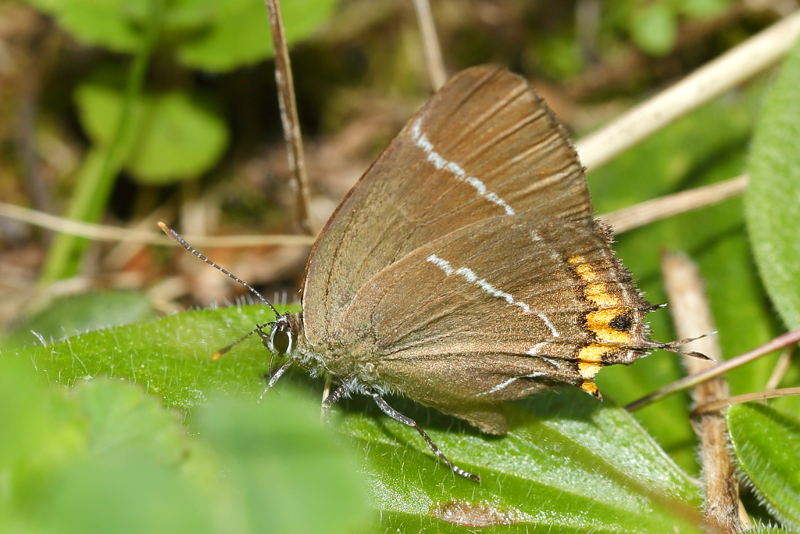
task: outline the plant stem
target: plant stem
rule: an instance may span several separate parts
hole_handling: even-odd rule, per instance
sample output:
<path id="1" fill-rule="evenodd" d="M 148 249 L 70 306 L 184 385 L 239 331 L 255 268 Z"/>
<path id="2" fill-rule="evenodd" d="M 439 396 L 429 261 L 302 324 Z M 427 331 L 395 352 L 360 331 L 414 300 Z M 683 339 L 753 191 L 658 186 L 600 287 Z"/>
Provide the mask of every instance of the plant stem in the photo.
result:
<path id="1" fill-rule="evenodd" d="M 414 7 L 416 12 L 422 40 L 422 45 L 430 83 L 435 92 L 442 87 L 447 79 L 446 72 L 431 10 L 429 0 L 414 0 Z"/>
<path id="2" fill-rule="evenodd" d="M 269 19 L 275 57 L 275 75 L 278 92 L 280 113 L 287 150 L 288 162 L 292 177 L 292 182 L 296 195 L 295 205 L 297 226 L 307 235 L 315 235 L 310 218 L 310 194 L 304 156 L 299 118 L 297 109 L 291 65 L 284 29 L 279 0 L 265 0 Z"/>
<path id="3" fill-rule="evenodd" d="M 757 348 L 725 361 L 704 371 L 685 377 L 668 384 L 656 391 L 626 405 L 625 409 L 631 412 L 653 403 L 669 395 L 682 391 L 741 366 L 774 351 L 800 342 L 800 330 L 796 330 L 781 335 L 767 343 Z"/>
<path id="4" fill-rule="evenodd" d="M 92 147 L 84 161 L 78 182 L 67 212 L 67 218 L 75 221 L 98 222 L 106 207 L 117 175 L 121 168 L 135 130 L 132 119 L 134 107 L 139 101 L 147 68 L 159 33 L 162 15 L 163 0 L 150 0 L 150 12 L 149 23 L 141 46 L 134 58 L 127 78 L 122 106 L 113 135 L 107 146 Z M 66 234 L 59 234 L 54 241 L 48 253 L 40 280 L 41 284 L 48 284 L 58 280 L 75 276 L 78 272 L 89 242 L 85 239 Z"/>

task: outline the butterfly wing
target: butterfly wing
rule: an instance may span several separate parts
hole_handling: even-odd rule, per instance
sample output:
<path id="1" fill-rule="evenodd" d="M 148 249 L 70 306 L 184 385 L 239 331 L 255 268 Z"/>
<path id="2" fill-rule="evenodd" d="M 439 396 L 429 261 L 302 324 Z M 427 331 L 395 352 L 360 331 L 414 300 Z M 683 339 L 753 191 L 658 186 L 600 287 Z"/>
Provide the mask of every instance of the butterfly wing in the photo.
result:
<path id="1" fill-rule="evenodd" d="M 306 272 L 302 296 L 305 340 L 312 346 L 328 338 L 361 286 L 381 270 L 420 246 L 476 221 L 528 212 L 569 221 L 586 221 L 591 215 L 588 192 L 580 163 L 564 132 L 541 100 L 522 78 L 492 65 L 468 69 L 453 78 L 415 115 L 349 193 L 325 226 L 312 250 Z"/>
<path id="2" fill-rule="evenodd" d="M 554 384 L 573 384 L 595 394 L 592 378 L 603 364 L 630 363 L 657 345 L 649 340 L 644 316 L 653 308 L 632 285 L 630 275 L 613 254 L 608 231 L 593 221 L 579 222 L 536 218 L 521 214 L 478 222 L 423 245 L 378 273 L 361 288 L 346 311 L 335 338 L 379 379 L 378 385 L 402 393 L 419 402 L 465 419 L 487 432 L 503 433 L 505 422 L 497 408 L 500 401 L 521 398 Z"/>

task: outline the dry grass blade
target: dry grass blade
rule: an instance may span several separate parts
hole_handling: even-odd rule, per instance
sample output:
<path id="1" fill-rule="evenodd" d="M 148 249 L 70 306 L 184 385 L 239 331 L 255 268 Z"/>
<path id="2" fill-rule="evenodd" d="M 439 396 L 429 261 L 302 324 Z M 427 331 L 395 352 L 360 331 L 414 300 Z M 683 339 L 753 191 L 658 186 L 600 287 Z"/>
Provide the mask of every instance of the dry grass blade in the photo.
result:
<path id="1" fill-rule="evenodd" d="M 773 64 L 786 54 L 800 33 L 800 11 L 792 14 L 697 70 L 678 83 L 632 109 L 610 124 L 575 143 L 582 162 L 591 171 L 606 163 L 622 152 L 672 121 Z"/>
<path id="2" fill-rule="evenodd" d="M 794 347 L 788 347 L 781 352 L 781 353 L 773 371 L 765 386 L 765 390 L 772 390 L 776 389 L 787 372 L 791 365 Z"/>
<path id="3" fill-rule="evenodd" d="M 800 395 L 800 387 L 791 387 L 789 388 L 776 389 L 767 391 L 744 394 L 717 400 L 699 406 L 693 410 L 692 415 L 699 415 L 718 411 L 731 405 L 764 400 L 771 398 Z"/>
<path id="4" fill-rule="evenodd" d="M 771 352 L 800 342 L 800 330 L 795 330 L 784 334 L 763 345 L 701 372 L 680 379 L 665 386 L 654 392 L 632 402 L 624 407 L 629 411 L 634 411 L 672 394 L 683 391 L 703 382 L 726 373 L 731 370 L 742 366 Z"/>
<path id="5" fill-rule="evenodd" d="M 9 204 L 0 202 L 0 215 L 48 229 L 81 237 L 102 241 L 137 243 L 150 245 L 173 246 L 173 243 L 159 232 L 142 231 L 91 223 L 80 222 Z M 209 247 L 247 247 L 280 245 L 287 246 L 311 246 L 314 241 L 314 236 L 296 235 L 249 235 L 227 236 L 201 236 L 187 235 L 186 237 L 198 246 Z"/>
<path id="6" fill-rule="evenodd" d="M 745 174 L 722 182 L 669 195 L 646 201 L 600 216 L 603 221 L 612 227 L 615 233 L 621 233 L 682 213 L 717 203 L 742 193 L 746 189 L 748 178 Z"/>
<path id="7" fill-rule="evenodd" d="M 441 49 L 437 36 L 429 1 L 430 0 L 414 0 L 414 6 L 420 28 L 423 49 L 430 82 L 434 91 L 443 86 L 447 78 L 442 56 Z"/>
<path id="8" fill-rule="evenodd" d="M 279 0 L 264 0 L 268 11 L 275 56 L 275 74 L 278 91 L 280 112 L 284 134 L 287 145 L 289 167 L 292 175 L 292 181 L 296 194 L 296 223 L 307 235 L 313 235 L 314 231 L 310 219 L 310 196 L 297 109 L 290 61 L 280 9 Z"/>

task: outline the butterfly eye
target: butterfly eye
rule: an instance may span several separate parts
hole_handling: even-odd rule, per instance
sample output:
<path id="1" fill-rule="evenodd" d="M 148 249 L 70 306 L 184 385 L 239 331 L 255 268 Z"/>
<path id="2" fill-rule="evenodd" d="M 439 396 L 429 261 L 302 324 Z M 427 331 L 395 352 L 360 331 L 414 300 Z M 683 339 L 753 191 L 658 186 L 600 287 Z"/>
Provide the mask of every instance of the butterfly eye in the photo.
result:
<path id="1" fill-rule="evenodd" d="M 284 325 L 278 325 L 273 326 L 270 335 L 269 349 L 274 353 L 281 354 L 291 353 L 293 346 L 293 335 L 291 330 L 286 329 Z"/>

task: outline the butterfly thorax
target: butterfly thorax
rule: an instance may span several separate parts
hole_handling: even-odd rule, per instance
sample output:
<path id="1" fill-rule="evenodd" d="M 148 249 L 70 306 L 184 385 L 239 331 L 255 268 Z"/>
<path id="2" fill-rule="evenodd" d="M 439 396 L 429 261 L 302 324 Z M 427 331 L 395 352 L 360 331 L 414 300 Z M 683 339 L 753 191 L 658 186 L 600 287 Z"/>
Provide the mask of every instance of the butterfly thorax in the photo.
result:
<path id="1" fill-rule="evenodd" d="M 375 361 L 375 346 L 365 340 L 353 342 L 352 338 L 345 342 L 341 339 L 330 337 L 320 340 L 309 340 L 303 328 L 302 314 L 293 316 L 294 333 L 298 341 L 292 357 L 313 375 L 328 373 L 333 377 L 335 382 L 349 385 L 349 389 L 355 392 L 367 387 L 378 391 L 385 392 L 391 389 L 379 376 Z"/>

